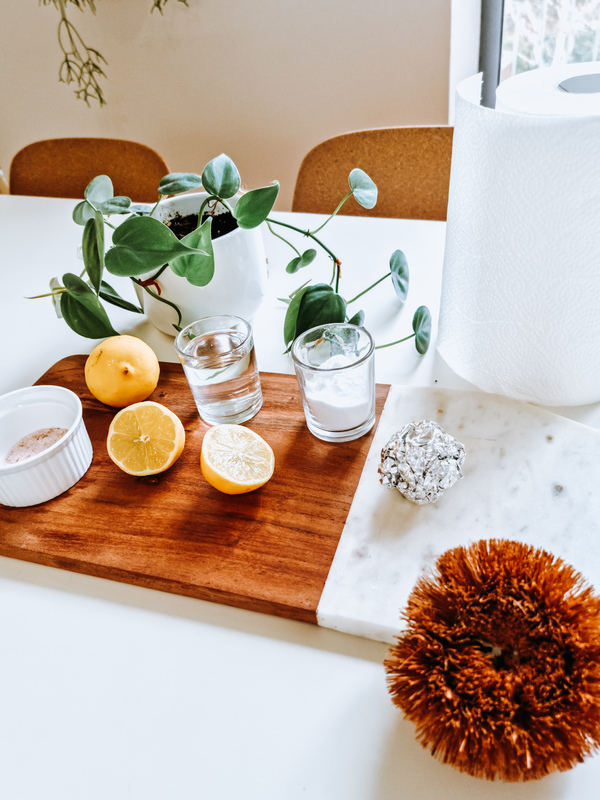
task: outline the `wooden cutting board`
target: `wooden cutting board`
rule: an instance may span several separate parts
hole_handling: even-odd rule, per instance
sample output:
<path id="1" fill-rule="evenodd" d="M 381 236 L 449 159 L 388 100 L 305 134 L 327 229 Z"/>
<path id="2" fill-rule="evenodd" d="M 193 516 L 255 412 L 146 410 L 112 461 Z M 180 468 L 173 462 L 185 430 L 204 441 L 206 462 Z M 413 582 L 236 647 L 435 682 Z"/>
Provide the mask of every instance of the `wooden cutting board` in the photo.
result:
<path id="1" fill-rule="evenodd" d="M 64 494 L 44 504 L 27 508 L 0 507 L 0 555 L 275 615 L 317 623 L 316 611 L 374 433 L 352 442 L 331 444 L 316 439 L 307 429 L 295 376 L 261 373 L 264 407 L 247 425 L 266 439 L 275 451 L 276 466 L 273 478 L 262 488 L 246 495 L 227 496 L 210 487 L 203 479 L 199 463 L 201 443 L 208 426 L 200 420 L 180 364 L 162 363 L 160 383 L 150 399 L 165 404 L 181 418 L 186 431 L 186 447 L 173 468 L 158 476 L 135 478 L 120 471 L 107 456 L 105 443 L 109 425 L 116 411 L 96 401 L 86 388 L 83 372 L 86 355 L 73 355 L 55 364 L 36 383 L 66 386 L 78 394 L 95 455 L 89 470 L 77 485 Z M 390 386 L 377 386 L 377 418 L 381 413 Z"/>

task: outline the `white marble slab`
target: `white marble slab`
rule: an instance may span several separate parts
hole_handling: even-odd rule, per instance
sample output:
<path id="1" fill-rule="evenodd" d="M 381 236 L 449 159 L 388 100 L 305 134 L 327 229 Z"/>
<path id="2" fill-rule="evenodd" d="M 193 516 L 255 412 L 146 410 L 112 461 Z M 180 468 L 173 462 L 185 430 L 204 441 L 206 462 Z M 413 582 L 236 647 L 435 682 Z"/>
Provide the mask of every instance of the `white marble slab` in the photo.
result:
<path id="1" fill-rule="evenodd" d="M 417 578 L 447 549 L 481 539 L 508 538 L 541 547 L 566 560 L 600 591 L 600 432 L 529 404 L 483 393 L 392 386 L 318 607 L 319 625 L 384 642 L 392 642 L 402 626 L 400 614 Z M 461 480 L 434 505 L 418 506 L 405 499 L 397 490 L 381 486 L 377 472 L 381 449 L 391 435 L 409 421 L 431 418 L 464 444 L 467 452 Z"/>

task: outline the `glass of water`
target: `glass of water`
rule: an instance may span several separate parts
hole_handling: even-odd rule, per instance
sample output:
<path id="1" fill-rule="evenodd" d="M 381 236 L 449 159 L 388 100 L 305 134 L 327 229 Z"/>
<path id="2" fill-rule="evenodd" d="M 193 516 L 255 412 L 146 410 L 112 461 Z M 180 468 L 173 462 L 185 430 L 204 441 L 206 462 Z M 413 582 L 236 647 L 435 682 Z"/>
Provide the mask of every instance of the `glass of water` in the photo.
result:
<path id="1" fill-rule="evenodd" d="M 262 394 L 254 347 L 252 328 L 248 322 L 239 317 L 231 315 L 219 315 L 200 319 L 185 327 L 176 337 L 175 346 L 201 418 L 209 424 L 233 423 L 237 424 L 251 419 L 262 407 Z"/>

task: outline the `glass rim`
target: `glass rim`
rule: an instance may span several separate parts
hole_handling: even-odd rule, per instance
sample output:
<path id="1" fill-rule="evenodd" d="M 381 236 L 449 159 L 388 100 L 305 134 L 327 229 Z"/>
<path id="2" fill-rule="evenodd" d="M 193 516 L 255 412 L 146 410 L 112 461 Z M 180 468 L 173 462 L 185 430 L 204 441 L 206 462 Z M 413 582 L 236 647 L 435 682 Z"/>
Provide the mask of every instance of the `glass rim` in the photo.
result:
<path id="1" fill-rule="evenodd" d="M 370 333 L 365 327 L 356 325 L 352 323 L 325 323 L 313 327 L 304 331 L 295 338 L 290 351 L 294 364 L 304 369 L 316 372 L 331 372 L 347 370 L 363 364 L 374 353 L 375 345 L 374 339 Z M 354 329 L 366 334 L 369 344 L 368 351 L 358 359 L 350 364 L 343 366 L 329 368 L 325 371 L 320 367 L 305 363 L 296 354 L 300 339 L 317 330 L 328 330 L 333 328 Z"/>
<path id="2" fill-rule="evenodd" d="M 226 314 L 215 314 L 200 318 L 190 323 L 177 334 L 174 343 L 175 350 L 181 357 L 199 359 L 203 359 L 212 358 L 212 356 L 194 356 L 184 351 L 180 345 L 180 340 L 186 333 L 191 328 L 199 323 L 211 320 L 233 320 L 237 323 L 241 323 L 245 330 L 241 331 L 245 334 L 243 340 L 238 344 L 219 355 L 226 355 L 235 352 L 246 345 L 253 335 L 252 327 L 248 321 L 243 318 L 236 315 Z M 188 338 L 188 344 L 201 336 L 208 334 L 226 330 L 226 328 L 217 328 L 214 330 L 207 330 L 202 333 L 198 333 L 192 338 Z"/>

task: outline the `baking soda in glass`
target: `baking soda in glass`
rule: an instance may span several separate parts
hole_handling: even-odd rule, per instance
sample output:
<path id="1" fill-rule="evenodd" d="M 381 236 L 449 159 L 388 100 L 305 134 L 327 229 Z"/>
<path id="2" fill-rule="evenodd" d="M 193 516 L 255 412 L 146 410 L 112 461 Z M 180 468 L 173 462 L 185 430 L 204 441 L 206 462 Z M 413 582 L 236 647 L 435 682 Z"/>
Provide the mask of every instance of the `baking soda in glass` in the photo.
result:
<path id="1" fill-rule="evenodd" d="M 366 329 L 349 323 L 331 323 L 313 328 L 298 336 L 292 346 L 292 355 L 308 428 L 316 437 L 329 442 L 351 441 L 364 435 L 371 430 L 375 421 L 375 399 L 374 342 Z"/>
<path id="2" fill-rule="evenodd" d="M 254 347 L 252 328 L 247 321 L 233 315 L 218 315 L 204 318 L 191 323 L 178 334 L 175 341 L 175 349 L 180 359 L 200 416 L 203 420 L 211 425 L 225 423 L 239 424 L 255 416 L 262 405 L 262 394 Z"/>

